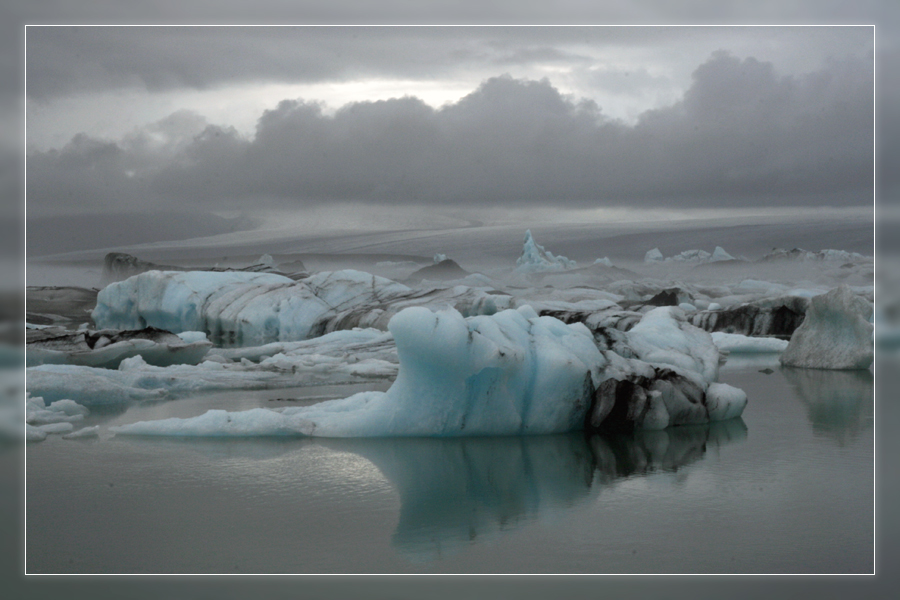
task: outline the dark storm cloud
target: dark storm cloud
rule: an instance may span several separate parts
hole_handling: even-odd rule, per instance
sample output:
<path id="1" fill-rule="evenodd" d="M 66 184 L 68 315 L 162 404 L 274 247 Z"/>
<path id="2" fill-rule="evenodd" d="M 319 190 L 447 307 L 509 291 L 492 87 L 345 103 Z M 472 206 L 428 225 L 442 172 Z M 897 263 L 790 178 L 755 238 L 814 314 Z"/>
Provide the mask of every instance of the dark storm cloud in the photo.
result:
<path id="1" fill-rule="evenodd" d="M 415 98 L 349 104 L 330 117 L 316 103 L 285 101 L 261 116 L 254 139 L 243 138 L 233 129 L 205 125 L 197 116 L 181 115 L 117 143 L 101 142 L 81 136 L 59 151 L 31 154 L 28 165 L 30 205 L 48 208 L 74 201 L 82 207 L 109 210 L 190 203 L 237 206 L 266 199 L 304 204 L 343 199 L 367 200 L 387 204 L 436 204 L 491 206 L 546 202 L 573 206 L 624 205 L 734 206 L 795 203 L 863 204 L 870 201 L 873 163 L 873 77 L 871 61 L 832 61 L 826 69 L 802 76 L 780 76 L 770 64 L 718 52 L 696 70 L 683 100 L 669 107 L 644 113 L 634 127 L 606 119 L 595 103 L 563 96 L 547 81 L 526 81 L 503 77 L 492 78 L 457 103 L 435 110 Z"/>

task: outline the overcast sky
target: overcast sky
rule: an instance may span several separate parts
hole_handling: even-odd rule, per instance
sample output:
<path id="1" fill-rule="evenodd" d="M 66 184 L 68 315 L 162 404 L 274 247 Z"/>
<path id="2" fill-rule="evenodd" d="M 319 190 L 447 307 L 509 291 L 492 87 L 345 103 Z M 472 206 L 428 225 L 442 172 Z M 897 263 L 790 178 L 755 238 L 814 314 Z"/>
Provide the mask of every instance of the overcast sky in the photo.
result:
<path id="1" fill-rule="evenodd" d="M 28 206 L 30 214 L 179 208 L 224 209 L 271 206 L 311 206 L 343 200 L 425 207 L 634 206 L 722 207 L 871 204 L 873 168 L 873 29 L 869 27 L 446 27 L 287 27 L 29 27 L 27 31 Z"/>

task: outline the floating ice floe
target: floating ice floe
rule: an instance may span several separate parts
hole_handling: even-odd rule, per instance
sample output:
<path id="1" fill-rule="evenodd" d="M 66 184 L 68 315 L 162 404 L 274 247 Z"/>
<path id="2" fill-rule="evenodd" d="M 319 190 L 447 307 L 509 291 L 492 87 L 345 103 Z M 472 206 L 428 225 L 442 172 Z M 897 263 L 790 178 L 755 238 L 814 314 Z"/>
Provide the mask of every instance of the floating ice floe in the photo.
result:
<path id="1" fill-rule="evenodd" d="M 44 399 L 40 397 L 30 397 L 26 400 L 25 431 L 25 440 L 32 442 L 42 441 L 50 434 L 67 434 L 62 437 L 70 435 L 74 428 L 74 424 L 79 423 L 90 413 L 89 409 L 69 399 L 57 400 L 46 406 Z"/>
<path id="2" fill-rule="evenodd" d="M 571 260 L 564 256 L 556 256 L 551 252 L 547 251 L 544 247 L 536 243 L 529 229 L 525 234 L 522 254 L 517 260 L 515 271 L 521 273 L 535 273 L 571 269 L 576 267 L 576 261 Z"/>
<path id="3" fill-rule="evenodd" d="M 789 344 L 781 356 L 781 363 L 787 366 L 824 369 L 868 369 L 872 364 L 874 356 L 873 344 L 872 304 L 863 298 L 855 295 L 848 286 L 843 285 L 825 294 L 812 298 L 803 323 L 794 331 Z"/>
<path id="4" fill-rule="evenodd" d="M 39 426 L 63 422 L 70 423 L 78 422 L 91 413 L 89 409 L 69 399 L 63 399 L 51 402 L 49 406 L 45 404 L 44 397 L 28 397 L 26 404 L 26 412 L 25 421 L 30 425 Z"/>
<path id="5" fill-rule="evenodd" d="M 152 382 L 133 381 L 138 378 L 124 376 L 123 371 L 74 365 L 42 365 L 28 368 L 26 374 L 28 391 L 34 396 L 39 396 L 50 402 L 63 399 L 71 399 L 84 406 L 97 406 L 123 404 L 137 400 L 159 400 L 167 397 L 167 391 L 164 387 L 150 388 L 141 386 L 142 382 L 152 384 Z M 122 361 L 120 367 L 130 361 L 141 361 L 140 357 L 133 357 Z M 168 383 L 168 378 L 162 381 Z M 196 366 L 189 369 L 196 370 Z M 166 370 L 158 367 L 153 368 Z"/>
<path id="6" fill-rule="evenodd" d="M 396 377 L 398 361 L 392 336 L 382 331 L 367 329 L 334 332 L 313 340 L 301 342 L 278 342 L 258 347 L 216 348 L 199 365 L 173 365 L 165 368 L 149 365 L 139 356 L 122 360 L 117 370 L 68 365 L 43 365 L 27 369 L 27 383 L 30 393 L 51 400 L 70 398 L 88 406 L 121 404 L 133 401 L 158 400 L 203 392 L 234 389 L 271 389 L 343 383 L 359 383 Z"/>
<path id="7" fill-rule="evenodd" d="M 178 335 L 151 327 L 133 331 L 108 330 L 71 332 L 30 342 L 26 346 L 26 366 L 44 364 L 68 364 L 116 369 L 123 359 L 139 355 L 149 364 L 164 366 L 176 364 L 198 364 L 212 346 L 203 332 L 185 332 Z"/>

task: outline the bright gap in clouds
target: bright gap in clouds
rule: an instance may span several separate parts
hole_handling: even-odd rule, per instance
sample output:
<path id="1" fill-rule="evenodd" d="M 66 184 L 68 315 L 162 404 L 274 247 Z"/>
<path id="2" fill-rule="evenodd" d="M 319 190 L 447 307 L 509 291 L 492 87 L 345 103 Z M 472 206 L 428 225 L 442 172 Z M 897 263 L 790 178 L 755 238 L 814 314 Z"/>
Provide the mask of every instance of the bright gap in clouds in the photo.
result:
<path id="1" fill-rule="evenodd" d="M 486 77 L 469 80 L 415 80 L 373 79 L 307 84 L 246 84 L 210 90 L 183 90 L 149 94 L 143 89 L 116 90 L 65 97 L 47 102 L 30 101 L 27 106 L 28 141 L 30 150 L 44 151 L 65 146 L 76 134 L 85 133 L 94 138 L 118 140 L 137 129 L 161 120 L 178 111 L 191 111 L 205 118 L 208 123 L 236 129 L 242 136 L 253 137 L 258 119 L 266 110 L 273 109 L 284 99 L 294 99 L 322 103 L 324 114 L 332 114 L 345 105 L 356 102 L 372 102 L 410 96 L 418 98 L 435 109 L 458 101 L 478 88 Z M 573 96 L 576 101 L 587 97 L 600 105 L 605 116 L 632 124 L 643 111 L 675 103 L 684 91 L 676 88 L 658 89 L 644 95 L 625 93 L 603 93 L 586 89 L 579 77 L 566 69 L 551 74 L 549 69 L 543 74 L 560 93 Z M 514 78 L 527 78 L 517 73 L 510 73 Z"/>

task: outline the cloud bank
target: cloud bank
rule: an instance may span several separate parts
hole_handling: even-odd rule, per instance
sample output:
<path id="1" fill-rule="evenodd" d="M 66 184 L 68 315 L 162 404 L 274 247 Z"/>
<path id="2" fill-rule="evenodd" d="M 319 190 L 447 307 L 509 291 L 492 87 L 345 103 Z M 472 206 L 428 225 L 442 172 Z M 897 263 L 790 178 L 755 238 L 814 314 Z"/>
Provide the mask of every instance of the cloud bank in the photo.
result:
<path id="1" fill-rule="evenodd" d="M 28 154 L 28 206 L 38 212 L 147 210 L 167 207 L 230 208 L 253 206 L 306 206 L 342 200 L 367 201 L 387 205 L 504 207 L 513 205 L 606 206 L 652 206 L 855 205 L 871 203 L 873 171 L 873 70 L 871 57 L 830 61 L 825 68 L 805 75 L 780 75 L 770 63 L 717 52 L 695 70 L 689 89 L 677 104 L 643 113 L 633 126 L 607 118 L 594 102 L 565 96 L 546 80 L 522 80 L 504 76 L 490 78 L 458 102 L 436 109 L 413 97 L 348 104 L 330 116 L 317 103 L 287 99 L 260 117 L 254 137 L 248 139 L 229 126 L 208 124 L 201 116 L 182 112 L 114 142 L 78 135 L 62 149 Z"/>

